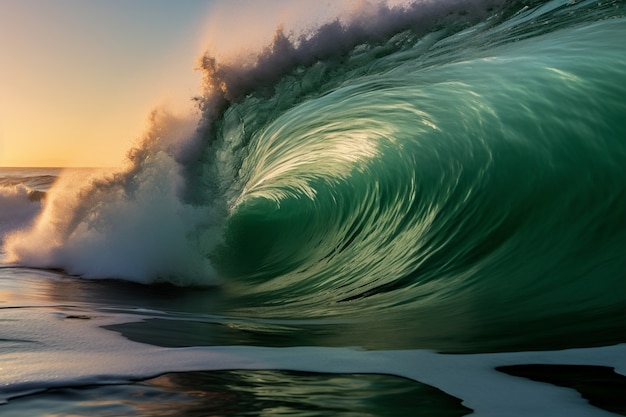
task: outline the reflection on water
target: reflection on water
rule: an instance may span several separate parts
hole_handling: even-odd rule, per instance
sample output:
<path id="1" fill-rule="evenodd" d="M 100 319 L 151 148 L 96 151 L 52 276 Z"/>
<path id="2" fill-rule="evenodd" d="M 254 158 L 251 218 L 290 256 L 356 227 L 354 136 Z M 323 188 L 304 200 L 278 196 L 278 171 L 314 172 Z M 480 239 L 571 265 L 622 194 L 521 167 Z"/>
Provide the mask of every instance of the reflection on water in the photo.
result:
<path id="1" fill-rule="evenodd" d="M 374 314 L 355 315 L 351 317 L 319 318 L 265 318 L 263 308 L 241 310 L 227 292 L 219 287 L 182 288 L 169 285 L 144 285 L 112 280 L 85 280 L 69 276 L 59 272 L 5 267 L 0 275 L 0 307 L 14 306 L 22 308 L 37 305 L 73 307 L 94 310 L 118 311 L 127 314 L 139 314 L 139 321 L 106 327 L 133 341 L 167 347 L 235 345 L 279 347 L 290 346 L 308 346 L 359 347 L 367 349 L 430 349 L 442 352 L 468 353 L 519 350 L 547 350 L 577 347 L 609 345 L 624 342 L 623 317 L 611 309 L 596 311 L 594 316 L 558 316 L 539 322 L 532 318 L 508 326 L 499 319 L 507 313 L 504 309 L 501 315 L 496 317 L 469 309 L 453 308 L 445 303 L 428 309 L 408 311 L 378 311 Z"/>
<path id="2" fill-rule="evenodd" d="M 70 413 L 72 417 L 119 416 L 142 416 L 147 417 L 166 416 L 189 417 L 213 416 L 217 417 L 270 416 L 310 417 L 319 416 L 363 417 L 372 416 L 460 416 L 468 414 L 472 411 L 462 406 L 461 401 L 429 386 L 401 378 L 383 375 L 336 375 L 275 371 L 230 371 L 226 372 L 197 372 L 168 374 L 146 381 L 135 384 L 81 388 L 54 389 L 44 394 L 12 401 L 1 410 L 14 417 L 64 416 Z"/>

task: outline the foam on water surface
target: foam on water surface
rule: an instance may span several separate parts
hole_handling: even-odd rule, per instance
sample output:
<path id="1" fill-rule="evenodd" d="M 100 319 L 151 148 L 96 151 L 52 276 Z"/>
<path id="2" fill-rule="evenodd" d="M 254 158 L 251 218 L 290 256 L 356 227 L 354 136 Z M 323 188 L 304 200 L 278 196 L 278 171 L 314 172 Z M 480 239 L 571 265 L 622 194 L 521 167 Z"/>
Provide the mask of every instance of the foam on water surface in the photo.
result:
<path id="1" fill-rule="evenodd" d="M 2 308 L 2 325 L 0 337 L 0 396 L 3 401 L 57 387 L 114 384 L 143 379 L 170 372 L 209 370 L 284 370 L 323 373 L 367 373 L 395 375 L 428 384 L 460 399 L 479 416 L 553 416 L 556 409 L 567 410 L 568 416 L 607 416 L 612 414 L 591 406 L 573 390 L 513 377 L 497 371 L 495 367 L 522 364 L 572 364 L 613 367 L 620 375 L 626 375 L 626 345 L 552 351 L 452 355 L 423 350 L 391 350 L 369 351 L 352 348 L 339 348 L 298 346 L 283 348 L 240 346 L 202 346 L 183 348 L 164 348 L 129 341 L 115 332 L 104 330 L 101 326 L 141 320 L 150 317 L 145 311 L 114 312 L 87 310 L 79 306 L 41 306 L 14 308 L 10 306 Z"/>

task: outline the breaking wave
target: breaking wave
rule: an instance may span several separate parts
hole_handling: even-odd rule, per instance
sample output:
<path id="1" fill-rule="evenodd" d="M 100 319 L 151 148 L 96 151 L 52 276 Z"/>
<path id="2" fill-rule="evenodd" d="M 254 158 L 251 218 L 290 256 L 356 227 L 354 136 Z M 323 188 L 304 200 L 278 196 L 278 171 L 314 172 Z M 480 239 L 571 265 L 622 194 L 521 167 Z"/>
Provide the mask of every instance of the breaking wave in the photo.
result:
<path id="1" fill-rule="evenodd" d="M 306 33 L 277 31 L 272 43 L 252 58 L 221 61 L 207 53 L 199 62 L 206 81 L 197 99 L 201 120 L 183 120 L 156 110 L 152 126 L 138 146 L 129 152 L 127 169 L 83 179 L 63 177 L 48 194 L 44 210 L 33 227 L 10 235 L 4 247 L 11 261 L 30 266 L 59 268 L 87 278 L 119 278 L 143 283 L 168 282 L 178 285 L 221 285 L 241 309 L 258 308 L 267 316 L 307 316 L 427 311 L 499 328 L 548 319 L 567 324 L 587 320 L 574 331 L 616 334 L 624 308 L 626 253 L 626 59 L 622 45 L 626 32 L 623 2 L 572 1 L 417 2 L 403 6 L 370 6 Z M 27 192 L 18 186 L 8 198 L 24 200 Z"/>

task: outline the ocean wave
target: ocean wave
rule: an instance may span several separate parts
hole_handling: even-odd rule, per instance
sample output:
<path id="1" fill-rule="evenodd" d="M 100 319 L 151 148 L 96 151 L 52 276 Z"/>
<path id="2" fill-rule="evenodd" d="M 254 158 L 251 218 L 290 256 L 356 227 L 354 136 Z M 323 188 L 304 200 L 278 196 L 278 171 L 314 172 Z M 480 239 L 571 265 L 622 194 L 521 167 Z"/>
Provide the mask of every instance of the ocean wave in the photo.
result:
<path id="1" fill-rule="evenodd" d="M 119 278 L 145 283 L 168 282 L 180 285 L 222 285 L 236 309 L 258 308 L 259 315 L 282 316 L 289 305 L 289 316 L 370 315 L 418 311 L 443 312 L 498 328 L 558 317 L 590 317 L 589 328 L 614 329 L 620 325 L 613 317 L 624 309 L 626 170 L 624 82 L 624 5 L 620 2 L 415 2 L 405 7 L 376 6 L 296 36 L 277 30 L 273 43 L 251 60 L 223 62 L 208 54 L 200 60 L 206 83 L 198 99 L 202 120 L 181 120 L 157 111 L 143 141 L 130 151 L 127 169 L 86 180 L 67 178 L 50 191 L 43 214 L 32 229 L 13 235 L 4 247 L 14 261 L 28 266 L 57 267 L 86 278 Z"/>
<path id="2" fill-rule="evenodd" d="M 5 236 L 13 231 L 25 228 L 30 224 L 41 209 L 46 193 L 42 191 L 32 189 L 11 179 L 7 179 L 0 182 L 0 206 L 2 209 L 0 212 L 0 244 L 3 241 Z"/>

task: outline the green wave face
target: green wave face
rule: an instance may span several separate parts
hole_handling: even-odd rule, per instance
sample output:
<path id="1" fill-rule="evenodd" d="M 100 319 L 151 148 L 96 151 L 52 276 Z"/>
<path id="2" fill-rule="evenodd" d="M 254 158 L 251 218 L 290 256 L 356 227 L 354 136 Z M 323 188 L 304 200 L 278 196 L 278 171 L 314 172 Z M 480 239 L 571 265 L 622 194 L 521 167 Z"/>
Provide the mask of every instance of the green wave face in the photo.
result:
<path id="1" fill-rule="evenodd" d="M 542 333 L 544 338 L 593 333 L 610 334 L 623 327 L 626 261 L 626 69 L 624 5 L 619 2 L 605 4 L 589 1 L 573 4 L 555 1 L 522 9 L 520 2 L 483 21 L 451 31 L 437 31 L 424 35 L 408 29 L 375 42 L 357 44 L 346 55 L 290 68 L 269 90 L 255 91 L 230 104 L 210 129 L 212 174 L 226 179 L 221 185 L 229 203 L 224 242 L 210 257 L 233 294 L 233 305 L 267 316 L 313 317 L 334 316 L 409 322 L 407 332 L 437 332 L 424 323 L 437 319 L 458 323 L 451 331 L 479 325 L 486 333 L 540 322 L 551 323 Z"/>

